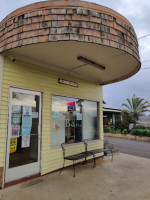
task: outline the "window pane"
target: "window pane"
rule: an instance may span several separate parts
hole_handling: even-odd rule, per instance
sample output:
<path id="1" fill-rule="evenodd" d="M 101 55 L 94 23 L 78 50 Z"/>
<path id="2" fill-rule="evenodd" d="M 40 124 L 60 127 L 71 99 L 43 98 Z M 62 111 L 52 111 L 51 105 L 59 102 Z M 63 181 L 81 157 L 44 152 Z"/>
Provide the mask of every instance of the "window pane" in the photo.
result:
<path id="1" fill-rule="evenodd" d="M 98 121 L 97 112 L 97 102 L 89 101 L 81 99 L 75 98 L 65 97 L 52 95 L 52 110 L 51 141 L 51 146 L 59 146 L 63 143 L 74 143 L 81 142 L 85 139 L 97 139 L 98 137 L 98 130 L 97 125 Z"/>
<path id="2" fill-rule="evenodd" d="M 97 102 L 90 101 L 84 100 L 83 105 L 83 140 L 86 139 L 97 139 L 99 138 L 98 129 L 98 117 L 97 106 Z"/>

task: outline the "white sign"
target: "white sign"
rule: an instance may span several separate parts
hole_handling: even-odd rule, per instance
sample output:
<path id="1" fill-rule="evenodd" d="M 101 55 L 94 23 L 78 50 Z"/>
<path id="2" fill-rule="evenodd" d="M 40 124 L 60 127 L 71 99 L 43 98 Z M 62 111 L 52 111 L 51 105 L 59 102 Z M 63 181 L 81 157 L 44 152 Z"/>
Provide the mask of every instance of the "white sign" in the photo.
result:
<path id="1" fill-rule="evenodd" d="M 78 83 L 66 80 L 60 78 L 58 79 L 58 83 L 59 83 L 67 85 L 74 87 L 78 87 Z"/>
<path id="2" fill-rule="evenodd" d="M 22 136 L 22 143 L 21 147 L 23 148 L 30 147 L 30 136 Z"/>

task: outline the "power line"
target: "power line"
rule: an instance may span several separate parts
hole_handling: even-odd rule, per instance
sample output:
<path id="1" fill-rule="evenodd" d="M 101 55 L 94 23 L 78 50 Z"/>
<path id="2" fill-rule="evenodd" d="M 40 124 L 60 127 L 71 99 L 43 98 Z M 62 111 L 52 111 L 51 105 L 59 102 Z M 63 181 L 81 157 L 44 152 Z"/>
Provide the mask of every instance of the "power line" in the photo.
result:
<path id="1" fill-rule="evenodd" d="M 143 68 L 140 70 L 150 69 L 150 67 L 146 67 L 148 68 Z"/>
<path id="2" fill-rule="evenodd" d="M 138 38 L 138 40 L 146 37 L 150 36 L 150 34 L 146 34 L 148 35 L 145 35 L 141 37 Z"/>
<path id="3" fill-rule="evenodd" d="M 147 61 L 143 61 L 140 63 L 150 62 L 150 60 L 145 60 Z"/>

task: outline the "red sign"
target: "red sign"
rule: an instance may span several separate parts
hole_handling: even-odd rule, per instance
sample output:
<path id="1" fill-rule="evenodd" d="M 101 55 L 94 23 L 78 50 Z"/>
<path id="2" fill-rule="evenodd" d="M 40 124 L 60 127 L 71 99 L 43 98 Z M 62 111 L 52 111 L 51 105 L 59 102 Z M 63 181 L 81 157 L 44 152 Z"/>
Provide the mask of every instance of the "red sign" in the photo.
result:
<path id="1" fill-rule="evenodd" d="M 65 103 L 67 106 L 76 107 L 76 102 L 74 101 L 66 101 Z"/>

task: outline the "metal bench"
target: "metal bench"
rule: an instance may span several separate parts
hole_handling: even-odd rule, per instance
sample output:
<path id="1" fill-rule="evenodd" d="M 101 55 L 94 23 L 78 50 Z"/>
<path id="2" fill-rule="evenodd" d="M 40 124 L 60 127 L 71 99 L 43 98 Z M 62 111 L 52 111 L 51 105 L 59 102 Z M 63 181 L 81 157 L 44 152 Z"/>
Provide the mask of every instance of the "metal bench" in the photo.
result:
<path id="1" fill-rule="evenodd" d="M 86 162 L 86 158 L 93 155 L 94 160 L 93 167 L 95 167 L 95 157 L 94 153 L 90 152 L 87 151 L 72 155 L 66 156 L 66 151 L 65 151 L 66 149 L 65 148 L 67 145 L 66 146 L 64 142 L 63 144 L 61 144 L 62 149 L 63 153 L 63 160 L 64 158 L 63 166 L 60 171 L 59 174 L 61 174 L 61 173 L 64 168 L 65 164 L 65 160 L 69 160 L 73 162 L 73 177 L 75 177 L 75 163 L 77 160 L 84 159 L 84 163 L 88 163 Z"/>
<path id="2" fill-rule="evenodd" d="M 85 150 L 86 153 L 89 154 L 93 155 L 94 163 L 94 167 L 96 167 L 96 159 L 95 154 L 100 153 L 104 153 L 105 156 L 105 153 L 110 152 L 112 156 L 111 161 L 112 163 L 113 161 L 113 150 L 112 149 L 104 148 L 100 148 L 92 150 L 88 150 L 88 141 L 90 140 L 84 140 Z"/>

